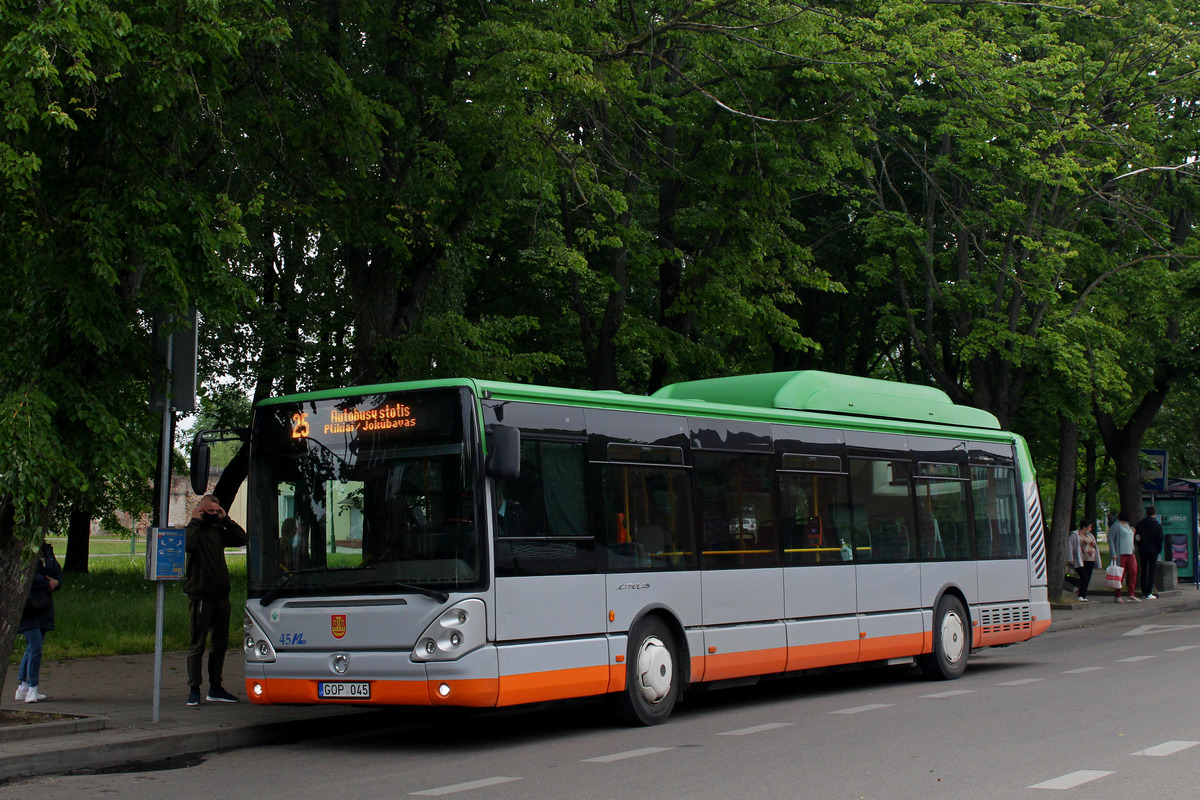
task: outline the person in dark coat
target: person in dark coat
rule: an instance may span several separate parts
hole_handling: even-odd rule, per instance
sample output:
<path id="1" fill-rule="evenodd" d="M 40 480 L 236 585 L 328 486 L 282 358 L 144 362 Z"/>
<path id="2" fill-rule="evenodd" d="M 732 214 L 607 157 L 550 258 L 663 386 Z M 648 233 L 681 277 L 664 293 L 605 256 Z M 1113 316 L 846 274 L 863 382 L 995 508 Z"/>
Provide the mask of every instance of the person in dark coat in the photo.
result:
<path id="1" fill-rule="evenodd" d="M 190 689 L 187 706 L 200 706 L 203 660 L 206 641 L 211 637 L 208 662 L 209 686 L 206 701 L 232 703 L 240 700 L 222 687 L 223 667 L 227 647 L 231 612 L 229 599 L 230 581 L 224 548 L 245 546 L 248 538 L 243 528 L 227 516 L 218 499 L 212 494 L 204 496 L 194 511 L 185 533 L 184 591 L 189 600 L 190 633 L 191 637 L 187 660 L 188 681 Z"/>
<path id="2" fill-rule="evenodd" d="M 1144 599 L 1158 599 L 1154 592 L 1154 585 L 1157 563 L 1163 550 L 1163 528 L 1157 517 L 1155 508 L 1151 506 L 1146 508 L 1146 516 L 1135 525 L 1135 542 L 1139 564 L 1138 568 L 1141 579 L 1141 592 Z"/>
<path id="3" fill-rule="evenodd" d="M 16 700 L 34 704 L 47 698 L 39 691 L 40 671 L 45 634 L 55 628 L 53 593 L 61 586 L 62 570 L 49 542 L 45 542 L 40 550 L 31 585 L 17 631 L 25 636 L 27 645 L 19 666 L 18 674 L 19 684 L 15 696 Z"/>

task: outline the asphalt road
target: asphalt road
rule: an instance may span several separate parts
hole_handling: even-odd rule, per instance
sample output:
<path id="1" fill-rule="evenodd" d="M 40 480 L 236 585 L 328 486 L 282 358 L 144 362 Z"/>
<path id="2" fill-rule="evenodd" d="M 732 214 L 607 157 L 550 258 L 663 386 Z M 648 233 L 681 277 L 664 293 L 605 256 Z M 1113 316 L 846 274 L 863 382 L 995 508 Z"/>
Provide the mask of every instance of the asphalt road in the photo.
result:
<path id="1" fill-rule="evenodd" d="M 666 725 L 653 728 L 618 728 L 596 702 L 563 704 L 537 709 L 455 715 L 397 712 L 395 728 L 387 732 L 215 754 L 196 764 L 167 764 L 159 771 L 41 778 L 0 787 L 0 798 L 68 799 L 109 796 L 130 799 L 252 797 L 256 800 L 427 797 L 498 800 L 535 798 L 754 799 L 1016 800 L 1052 797 L 1123 800 L 1140 796 L 1195 796 L 1200 790 L 1200 710 L 1194 686 L 1200 667 L 1200 612 L 1187 612 L 1047 634 L 1030 643 L 976 654 L 963 678 L 952 682 L 927 682 L 910 669 L 899 668 L 785 680 L 759 686 L 691 694 Z"/>

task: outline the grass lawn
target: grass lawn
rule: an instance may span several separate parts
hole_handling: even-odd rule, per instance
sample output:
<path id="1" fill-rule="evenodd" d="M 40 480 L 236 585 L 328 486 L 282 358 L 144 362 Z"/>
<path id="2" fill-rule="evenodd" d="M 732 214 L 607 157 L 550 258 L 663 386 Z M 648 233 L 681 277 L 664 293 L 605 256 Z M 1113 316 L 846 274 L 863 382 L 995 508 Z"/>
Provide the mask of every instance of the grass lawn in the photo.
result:
<path id="1" fill-rule="evenodd" d="M 144 557 L 129 557 L 129 540 L 109 540 L 112 545 L 124 547 L 124 555 L 104 555 L 93 538 L 88 575 L 65 574 L 62 589 L 55 594 L 55 630 L 46 636 L 43 659 L 56 660 L 103 655 L 150 653 L 154 651 L 156 624 L 156 584 L 145 578 Z M 185 650 L 189 641 L 188 604 L 179 581 L 165 582 L 164 623 L 164 650 Z M 243 610 L 246 594 L 245 556 L 227 555 L 232 584 L 230 634 L 230 649 L 241 649 Z M 24 638 L 18 635 L 10 663 L 18 663 L 25 646 Z M 62 554 L 58 542 L 52 542 L 61 562 Z"/>

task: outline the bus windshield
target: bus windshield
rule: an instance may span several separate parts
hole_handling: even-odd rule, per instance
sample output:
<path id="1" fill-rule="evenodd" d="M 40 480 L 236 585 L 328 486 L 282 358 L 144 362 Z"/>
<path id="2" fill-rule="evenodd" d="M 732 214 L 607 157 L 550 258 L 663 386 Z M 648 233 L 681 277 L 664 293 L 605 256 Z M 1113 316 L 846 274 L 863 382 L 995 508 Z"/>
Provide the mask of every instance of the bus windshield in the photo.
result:
<path id="1" fill-rule="evenodd" d="M 477 437 L 470 392 L 463 387 L 277 403 L 258 408 L 254 425 L 248 518 L 248 595 L 256 598 L 419 592 L 443 599 L 445 592 L 479 588 L 483 583 L 476 493 Z"/>

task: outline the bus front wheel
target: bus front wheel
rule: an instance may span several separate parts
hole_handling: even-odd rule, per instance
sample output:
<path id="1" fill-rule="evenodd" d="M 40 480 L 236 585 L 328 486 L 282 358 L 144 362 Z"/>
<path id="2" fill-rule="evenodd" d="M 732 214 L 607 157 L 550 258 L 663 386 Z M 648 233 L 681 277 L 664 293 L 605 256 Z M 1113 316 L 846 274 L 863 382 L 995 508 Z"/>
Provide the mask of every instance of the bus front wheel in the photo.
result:
<path id="1" fill-rule="evenodd" d="M 962 603 L 957 597 L 946 595 L 938 603 L 934 620 L 933 635 L 933 652 L 922 656 L 917 660 L 924 675 L 928 678 L 939 680 L 951 680 L 960 677 L 965 670 L 969 651 L 969 619 Z"/>
<path id="2" fill-rule="evenodd" d="M 644 619 L 631 632 L 628 642 L 625 691 L 614 695 L 614 710 L 619 718 L 630 724 L 653 725 L 664 723 L 672 711 L 678 696 L 678 657 L 674 638 L 668 627 L 660 618 L 652 616 Z"/>

